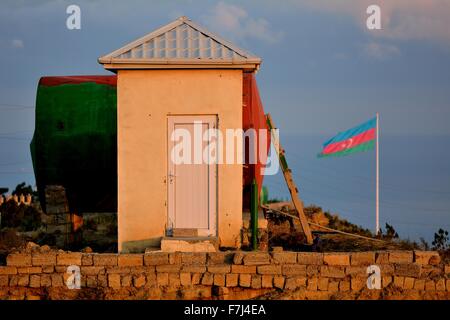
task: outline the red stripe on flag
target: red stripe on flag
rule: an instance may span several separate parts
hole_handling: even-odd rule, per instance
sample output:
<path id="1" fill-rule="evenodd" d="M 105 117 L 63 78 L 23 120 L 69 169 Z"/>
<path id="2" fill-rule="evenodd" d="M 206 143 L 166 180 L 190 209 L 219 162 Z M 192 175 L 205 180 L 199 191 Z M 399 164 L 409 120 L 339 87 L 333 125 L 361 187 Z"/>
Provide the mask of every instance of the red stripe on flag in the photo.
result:
<path id="1" fill-rule="evenodd" d="M 372 128 L 351 138 L 328 145 L 323 149 L 322 154 L 329 154 L 342 151 L 348 149 L 355 147 L 358 145 L 369 141 L 375 139 L 375 132 L 376 134 L 375 128 Z"/>

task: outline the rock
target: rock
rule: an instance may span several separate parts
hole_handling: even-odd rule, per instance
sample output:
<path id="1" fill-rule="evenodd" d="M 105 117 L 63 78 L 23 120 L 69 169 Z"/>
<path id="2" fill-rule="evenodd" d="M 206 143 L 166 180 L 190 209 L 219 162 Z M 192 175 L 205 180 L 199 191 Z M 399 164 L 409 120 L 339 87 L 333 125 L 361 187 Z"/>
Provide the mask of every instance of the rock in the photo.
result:
<path id="1" fill-rule="evenodd" d="M 50 246 L 46 245 L 44 245 L 40 247 L 40 252 L 43 253 L 47 253 L 51 251 L 51 250 Z"/>
<path id="2" fill-rule="evenodd" d="M 40 246 L 37 244 L 33 242 L 27 242 L 25 249 L 25 252 L 29 253 L 34 252 L 38 250 L 39 250 Z"/>
<path id="3" fill-rule="evenodd" d="M 86 253 L 93 253 L 93 252 L 92 248 L 88 247 L 86 247 L 82 249 L 81 252 Z"/>

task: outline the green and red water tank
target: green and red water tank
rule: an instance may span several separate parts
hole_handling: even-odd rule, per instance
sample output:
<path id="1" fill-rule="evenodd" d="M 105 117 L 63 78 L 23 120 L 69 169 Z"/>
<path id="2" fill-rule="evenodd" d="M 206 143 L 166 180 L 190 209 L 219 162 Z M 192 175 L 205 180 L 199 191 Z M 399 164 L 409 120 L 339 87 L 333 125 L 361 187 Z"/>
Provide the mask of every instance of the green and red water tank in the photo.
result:
<path id="1" fill-rule="evenodd" d="M 37 91 L 35 129 L 33 138 L 30 146 L 36 182 L 42 207 L 45 211 L 45 186 L 50 185 L 60 185 L 65 187 L 71 213 L 96 212 L 117 212 L 117 76 L 96 76 L 73 76 L 41 77 Z M 244 72 L 243 83 L 243 129 L 268 129 L 254 74 Z M 253 179 L 257 181 L 260 195 L 263 182 L 260 163 L 245 165 L 243 169 L 243 209 L 250 209 L 250 189 Z M 270 134 L 266 143 L 270 146 Z"/>

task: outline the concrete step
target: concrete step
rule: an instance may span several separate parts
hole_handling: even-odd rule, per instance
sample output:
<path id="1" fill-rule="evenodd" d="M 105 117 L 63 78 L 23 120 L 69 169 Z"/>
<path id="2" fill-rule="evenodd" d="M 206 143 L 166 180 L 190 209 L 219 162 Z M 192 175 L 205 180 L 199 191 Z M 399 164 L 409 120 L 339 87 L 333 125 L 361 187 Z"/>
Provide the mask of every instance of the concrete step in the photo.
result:
<path id="1" fill-rule="evenodd" d="M 161 251 L 166 252 L 218 252 L 218 237 L 164 237 L 161 241 Z"/>

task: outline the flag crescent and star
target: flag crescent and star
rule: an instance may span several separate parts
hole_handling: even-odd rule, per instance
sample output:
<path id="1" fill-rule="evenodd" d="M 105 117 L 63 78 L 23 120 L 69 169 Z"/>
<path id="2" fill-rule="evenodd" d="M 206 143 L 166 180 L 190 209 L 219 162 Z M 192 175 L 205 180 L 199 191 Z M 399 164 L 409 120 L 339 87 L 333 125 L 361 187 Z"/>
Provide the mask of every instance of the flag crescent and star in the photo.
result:
<path id="1" fill-rule="evenodd" d="M 318 154 L 318 158 L 337 156 L 343 156 L 358 152 L 371 150 L 375 147 L 376 131 L 376 117 L 366 122 L 348 130 L 339 133 L 335 136 L 324 143 L 322 152 Z"/>

